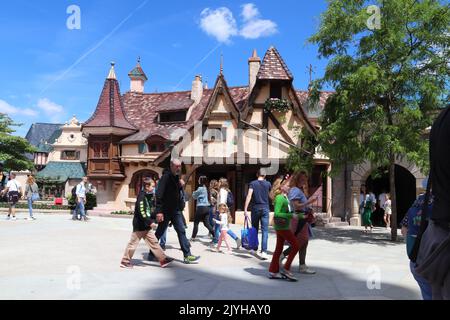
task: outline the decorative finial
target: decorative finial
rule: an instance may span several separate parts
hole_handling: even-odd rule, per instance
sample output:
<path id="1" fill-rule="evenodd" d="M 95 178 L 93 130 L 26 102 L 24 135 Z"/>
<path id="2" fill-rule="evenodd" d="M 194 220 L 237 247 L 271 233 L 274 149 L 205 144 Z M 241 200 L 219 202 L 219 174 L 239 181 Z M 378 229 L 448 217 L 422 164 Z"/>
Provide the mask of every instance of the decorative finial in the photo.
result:
<path id="1" fill-rule="evenodd" d="M 220 75 L 223 75 L 223 53 L 221 53 L 220 69 Z"/>
<path id="2" fill-rule="evenodd" d="M 117 79 L 116 76 L 114 66 L 115 66 L 115 62 L 113 60 L 111 63 L 111 68 L 107 78 L 108 79 L 116 80 Z"/>
<path id="3" fill-rule="evenodd" d="M 139 55 L 137 61 L 137 62 L 139 66 L 141 62 L 141 58 Z"/>

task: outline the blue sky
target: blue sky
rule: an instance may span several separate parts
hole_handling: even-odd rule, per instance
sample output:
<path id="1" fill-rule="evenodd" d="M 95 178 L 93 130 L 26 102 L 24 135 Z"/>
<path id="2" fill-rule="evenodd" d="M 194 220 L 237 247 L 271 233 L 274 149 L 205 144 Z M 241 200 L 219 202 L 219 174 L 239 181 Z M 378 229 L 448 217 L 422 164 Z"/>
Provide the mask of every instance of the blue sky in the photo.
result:
<path id="1" fill-rule="evenodd" d="M 242 1 L 185 1 L 178 0 L 166 1 L 140 0 L 116 1 L 99 0 L 95 1 L 76 0 L 66 1 L 61 0 L 33 1 L 17 0 L 13 2 L 2 2 L 0 13 L 1 73 L 0 100 L 0 112 L 7 112 L 15 121 L 25 124 L 17 130 L 17 134 L 24 136 L 33 122 L 66 122 L 75 114 L 82 121 L 86 121 L 95 109 L 102 86 L 112 61 L 116 61 L 116 71 L 123 93 L 129 90 L 128 72 L 135 66 L 137 57 L 141 55 L 143 68 L 147 74 L 146 92 L 182 90 L 189 90 L 195 74 L 202 74 L 211 88 L 218 74 L 221 51 L 224 56 L 224 72 L 229 85 L 246 85 L 248 81 L 248 59 L 255 48 L 261 58 L 271 45 L 276 46 L 295 76 L 295 87 L 306 90 L 308 82 L 307 66 L 311 63 L 315 68 L 315 77 L 322 77 L 327 61 L 318 59 L 316 47 L 306 43 L 307 38 L 317 30 L 321 13 L 326 9 L 326 0 Z M 67 8 L 72 5 L 78 5 L 81 13 L 81 29 L 70 30 L 67 26 L 68 15 Z"/>

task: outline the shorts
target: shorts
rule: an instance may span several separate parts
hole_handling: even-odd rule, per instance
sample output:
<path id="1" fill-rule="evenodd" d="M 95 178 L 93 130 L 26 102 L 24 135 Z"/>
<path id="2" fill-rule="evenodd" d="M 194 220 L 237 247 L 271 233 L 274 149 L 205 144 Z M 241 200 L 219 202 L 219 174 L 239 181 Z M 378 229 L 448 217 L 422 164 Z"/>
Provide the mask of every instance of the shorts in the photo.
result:
<path id="1" fill-rule="evenodd" d="M 384 213 L 387 215 L 391 215 L 392 213 L 393 212 L 389 209 L 387 209 L 387 211 L 386 209 Z"/>

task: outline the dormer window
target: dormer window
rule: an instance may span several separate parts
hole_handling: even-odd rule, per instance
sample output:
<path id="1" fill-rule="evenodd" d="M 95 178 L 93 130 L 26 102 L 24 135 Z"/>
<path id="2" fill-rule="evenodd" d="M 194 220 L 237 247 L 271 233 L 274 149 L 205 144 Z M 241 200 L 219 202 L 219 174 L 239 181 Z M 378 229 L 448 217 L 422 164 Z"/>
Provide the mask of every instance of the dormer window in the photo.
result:
<path id="1" fill-rule="evenodd" d="M 282 97 L 282 87 L 280 83 L 271 83 L 270 86 L 270 98 L 273 99 L 281 99 Z"/>
<path id="2" fill-rule="evenodd" d="M 148 152 L 148 145 L 146 143 L 142 143 L 140 144 L 139 145 L 139 154 L 144 154 Z"/>
<path id="3" fill-rule="evenodd" d="M 162 123 L 184 122 L 186 121 L 186 119 L 187 111 L 177 111 L 175 112 L 164 112 L 159 114 L 159 122 Z"/>

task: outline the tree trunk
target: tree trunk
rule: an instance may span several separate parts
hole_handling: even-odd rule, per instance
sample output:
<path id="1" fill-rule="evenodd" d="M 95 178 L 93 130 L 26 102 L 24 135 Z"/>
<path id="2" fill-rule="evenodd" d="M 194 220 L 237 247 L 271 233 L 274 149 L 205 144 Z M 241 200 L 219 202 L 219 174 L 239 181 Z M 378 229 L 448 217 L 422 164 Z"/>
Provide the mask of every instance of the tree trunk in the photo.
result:
<path id="1" fill-rule="evenodd" d="M 390 159 L 389 181 L 390 185 L 390 195 L 392 204 L 391 225 L 391 241 L 397 241 L 397 201 L 396 196 L 395 175 L 395 155 L 391 154 Z"/>

